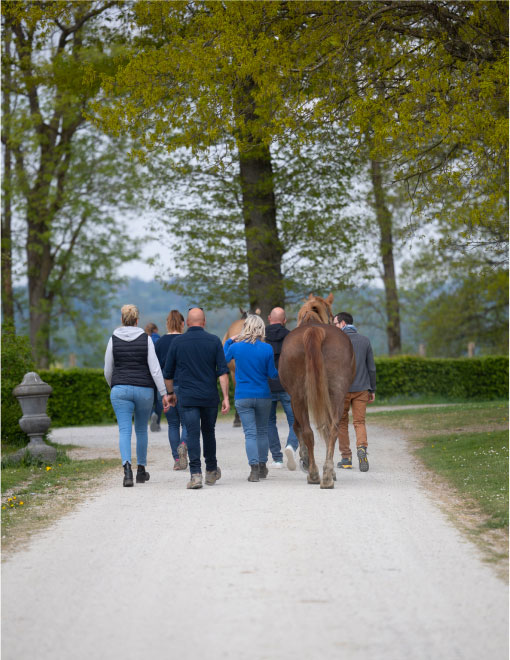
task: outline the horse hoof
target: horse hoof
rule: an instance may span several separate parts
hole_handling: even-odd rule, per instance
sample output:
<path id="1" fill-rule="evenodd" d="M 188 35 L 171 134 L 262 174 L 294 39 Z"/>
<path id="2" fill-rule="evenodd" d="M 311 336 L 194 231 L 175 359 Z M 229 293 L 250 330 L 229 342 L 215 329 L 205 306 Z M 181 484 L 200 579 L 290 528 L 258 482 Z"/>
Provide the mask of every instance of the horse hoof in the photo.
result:
<path id="1" fill-rule="evenodd" d="M 321 483 L 319 477 L 312 477 L 309 475 L 308 474 L 307 481 L 308 483 L 314 485 L 320 484 Z"/>
<path id="2" fill-rule="evenodd" d="M 334 482 L 332 479 L 329 483 L 329 481 L 322 481 L 320 484 L 320 488 L 323 489 L 333 489 L 334 487 Z"/>

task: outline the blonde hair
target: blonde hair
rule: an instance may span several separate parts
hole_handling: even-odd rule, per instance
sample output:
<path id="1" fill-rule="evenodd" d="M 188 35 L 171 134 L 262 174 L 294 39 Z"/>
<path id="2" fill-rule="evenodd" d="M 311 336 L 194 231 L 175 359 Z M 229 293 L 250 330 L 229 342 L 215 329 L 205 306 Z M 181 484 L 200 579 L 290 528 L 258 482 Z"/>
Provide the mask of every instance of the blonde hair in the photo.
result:
<path id="1" fill-rule="evenodd" d="M 235 341 L 240 342 L 255 343 L 257 339 L 263 341 L 265 338 L 265 325 L 263 320 L 260 316 L 253 314 L 246 316 L 243 328 Z"/>
<path id="2" fill-rule="evenodd" d="M 121 309 L 121 317 L 122 325 L 127 326 L 134 326 L 139 317 L 139 313 L 138 309 L 135 305 L 129 304 L 125 304 Z"/>
<path id="3" fill-rule="evenodd" d="M 166 325 L 168 333 L 175 332 L 181 333 L 182 329 L 182 325 L 184 322 L 184 318 L 182 314 L 177 310 L 171 310 L 168 315 L 166 321 Z"/>

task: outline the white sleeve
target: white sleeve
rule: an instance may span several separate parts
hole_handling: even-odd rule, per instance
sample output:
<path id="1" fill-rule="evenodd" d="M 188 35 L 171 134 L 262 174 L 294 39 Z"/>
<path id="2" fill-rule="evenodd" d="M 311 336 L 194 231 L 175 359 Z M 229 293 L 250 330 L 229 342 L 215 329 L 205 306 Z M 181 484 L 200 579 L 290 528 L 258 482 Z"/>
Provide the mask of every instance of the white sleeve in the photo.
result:
<path id="1" fill-rule="evenodd" d="M 152 377 L 161 396 L 164 396 L 166 393 L 166 388 L 160 366 L 159 361 L 155 352 L 154 342 L 149 336 L 148 343 L 148 364 Z"/>
<path id="2" fill-rule="evenodd" d="M 111 382 L 114 364 L 113 357 L 112 338 L 110 337 L 106 350 L 105 355 L 104 370 L 104 374 L 109 386 L 111 387 Z"/>

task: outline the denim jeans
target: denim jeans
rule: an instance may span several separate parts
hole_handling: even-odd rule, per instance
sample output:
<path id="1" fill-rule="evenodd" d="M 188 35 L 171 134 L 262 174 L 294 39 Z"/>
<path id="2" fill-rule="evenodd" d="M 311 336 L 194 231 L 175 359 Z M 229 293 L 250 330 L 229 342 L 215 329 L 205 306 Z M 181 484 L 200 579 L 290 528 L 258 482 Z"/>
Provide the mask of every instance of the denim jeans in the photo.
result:
<path id="1" fill-rule="evenodd" d="M 289 394 L 284 391 L 279 392 L 272 392 L 272 400 L 269 418 L 268 430 L 269 446 L 273 461 L 283 462 L 283 456 L 277 427 L 277 409 L 278 401 L 280 401 L 285 412 L 289 428 L 288 438 L 286 444 L 291 446 L 296 451 L 298 448 L 299 442 L 293 428 L 294 421 L 294 417 L 291 405 L 291 399 Z"/>
<path id="2" fill-rule="evenodd" d="M 183 422 L 182 409 L 179 400 L 178 392 L 179 390 L 178 386 L 174 386 L 174 391 L 177 397 L 177 404 L 175 407 L 171 407 L 165 414 L 168 424 L 168 436 L 172 454 L 175 461 L 179 458 L 178 451 L 178 447 L 181 442 L 187 443 L 187 433 L 186 428 Z M 161 402 L 161 396 L 158 392 L 158 396 Z"/>
<path id="3" fill-rule="evenodd" d="M 271 405 L 271 399 L 251 398 L 235 399 L 235 406 L 241 420 L 245 437 L 245 443 L 248 460 L 250 465 L 267 462 L 268 454 L 268 422 Z"/>
<path id="4" fill-rule="evenodd" d="M 217 469 L 216 449 L 215 426 L 218 413 L 218 407 L 181 406 L 182 415 L 187 434 L 187 444 L 190 470 L 190 474 L 201 473 L 200 444 L 200 432 L 202 432 L 203 446 L 203 454 L 207 471 L 213 471 Z"/>
<path id="5" fill-rule="evenodd" d="M 155 391 L 154 393 L 154 397 L 153 406 L 151 411 L 151 415 L 154 411 L 155 412 L 157 416 L 157 423 L 160 424 L 162 414 L 163 410 L 162 398 L 159 392 Z"/>
<path id="6" fill-rule="evenodd" d="M 136 441 L 137 464 L 145 466 L 147 462 L 148 430 L 148 423 L 154 400 L 154 392 L 153 388 L 128 385 L 115 385 L 111 390 L 110 399 L 117 418 L 119 429 L 119 445 L 122 463 L 131 462 L 131 449 L 132 419 L 134 413 L 134 421 Z"/>

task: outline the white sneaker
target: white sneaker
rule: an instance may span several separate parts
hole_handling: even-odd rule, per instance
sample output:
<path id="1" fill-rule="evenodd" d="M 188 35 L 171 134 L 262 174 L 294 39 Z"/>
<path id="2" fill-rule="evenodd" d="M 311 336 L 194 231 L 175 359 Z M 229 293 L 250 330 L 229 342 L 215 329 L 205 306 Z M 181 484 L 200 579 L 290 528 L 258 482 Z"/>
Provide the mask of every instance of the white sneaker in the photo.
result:
<path id="1" fill-rule="evenodd" d="M 269 464 L 269 468 L 282 469 L 283 467 L 283 462 L 281 461 L 274 461 Z"/>
<path id="2" fill-rule="evenodd" d="M 285 454 L 287 458 L 287 466 L 290 471 L 295 471 L 296 469 L 296 463 L 295 452 L 293 448 L 289 445 L 288 444 L 285 448 Z"/>

